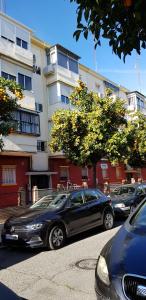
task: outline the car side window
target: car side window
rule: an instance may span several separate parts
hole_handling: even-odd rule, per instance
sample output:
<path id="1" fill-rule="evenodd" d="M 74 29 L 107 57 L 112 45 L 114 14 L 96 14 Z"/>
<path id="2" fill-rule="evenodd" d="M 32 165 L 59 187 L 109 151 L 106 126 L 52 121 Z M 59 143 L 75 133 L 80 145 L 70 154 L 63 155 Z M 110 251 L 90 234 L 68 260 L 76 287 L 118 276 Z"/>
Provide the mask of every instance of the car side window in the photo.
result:
<path id="1" fill-rule="evenodd" d="M 146 194 L 146 185 L 143 185 L 143 189 L 145 194 Z"/>
<path id="2" fill-rule="evenodd" d="M 137 190 L 136 194 L 139 195 L 145 194 L 144 193 L 144 192 L 142 188 L 143 187 L 138 187 Z"/>
<path id="3" fill-rule="evenodd" d="M 79 206 L 83 205 L 84 201 L 83 203 L 83 197 L 82 192 L 77 192 L 73 194 L 70 199 L 70 203 L 71 207 Z"/>
<path id="4" fill-rule="evenodd" d="M 91 191 L 85 190 L 84 193 L 85 198 L 85 202 L 90 202 L 88 201 L 96 200 L 100 198 L 100 194 L 96 191 L 92 190 Z"/>

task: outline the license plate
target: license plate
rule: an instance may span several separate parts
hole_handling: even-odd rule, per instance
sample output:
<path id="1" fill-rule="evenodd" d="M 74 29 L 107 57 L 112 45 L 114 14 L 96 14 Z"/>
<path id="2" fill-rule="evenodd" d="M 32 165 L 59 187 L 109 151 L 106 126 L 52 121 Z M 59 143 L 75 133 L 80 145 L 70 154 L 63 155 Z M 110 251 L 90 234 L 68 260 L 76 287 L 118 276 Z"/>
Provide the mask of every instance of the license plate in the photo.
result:
<path id="1" fill-rule="evenodd" d="M 18 235 L 14 235 L 6 234 L 5 237 L 6 239 L 13 240 L 18 240 Z"/>

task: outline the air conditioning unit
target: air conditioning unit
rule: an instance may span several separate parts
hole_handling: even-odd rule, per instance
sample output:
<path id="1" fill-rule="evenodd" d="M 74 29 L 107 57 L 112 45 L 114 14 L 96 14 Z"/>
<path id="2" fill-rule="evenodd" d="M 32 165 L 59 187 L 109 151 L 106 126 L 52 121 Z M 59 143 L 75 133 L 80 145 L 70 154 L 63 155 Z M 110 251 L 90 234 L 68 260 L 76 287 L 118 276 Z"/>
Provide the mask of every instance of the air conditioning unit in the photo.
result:
<path id="1" fill-rule="evenodd" d="M 55 70 L 53 64 L 50 64 L 44 68 L 43 73 L 46 77 L 47 76 L 55 72 Z"/>

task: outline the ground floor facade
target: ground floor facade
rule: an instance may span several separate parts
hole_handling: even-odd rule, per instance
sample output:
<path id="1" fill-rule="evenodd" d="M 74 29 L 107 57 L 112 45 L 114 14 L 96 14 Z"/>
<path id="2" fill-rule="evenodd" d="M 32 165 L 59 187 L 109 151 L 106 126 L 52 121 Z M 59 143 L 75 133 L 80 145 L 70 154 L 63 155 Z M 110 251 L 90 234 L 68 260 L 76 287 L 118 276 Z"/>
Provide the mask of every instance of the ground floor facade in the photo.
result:
<path id="1" fill-rule="evenodd" d="M 63 157 L 50 157 L 48 160 L 48 165 L 45 171 L 33 170 L 32 171 L 31 164 L 32 157 L 23 155 L 4 155 L 4 153 L 0 155 L 0 208 L 10 206 L 20 205 L 27 204 L 31 203 L 33 199 L 33 191 L 34 187 L 38 189 L 44 196 L 43 191 L 49 189 L 63 188 L 65 189 L 71 186 L 79 188 L 84 186 L 93 187 L 93 169 L 91 168 L 75 166 L 68 160 Z M 97 163 L 96 172 L 96 182 L 98 187 L 103 190 L 105 181 L 110 183 L 108 184 L 118 184 L 122 183 L 122 180 L 125 179 L 129 182 L 131 182 L 131 178 L 134 178 L 136 182 L 140 176 L 146 182 L 146 168 L 141 168 L 133 169 L 128 166 L 122 164 L 118 164 L 114 166 L 106 160 L 102 160 Z"/>

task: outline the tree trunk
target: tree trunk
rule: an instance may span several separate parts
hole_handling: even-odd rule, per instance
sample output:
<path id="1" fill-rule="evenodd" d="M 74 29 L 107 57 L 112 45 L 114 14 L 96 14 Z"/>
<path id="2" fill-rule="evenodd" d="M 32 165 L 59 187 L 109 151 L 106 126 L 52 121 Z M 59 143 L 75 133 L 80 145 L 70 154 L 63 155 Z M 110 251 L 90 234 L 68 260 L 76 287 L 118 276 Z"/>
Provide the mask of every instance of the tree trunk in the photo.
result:
<path id="1" fill-rule="evenodd" d="M 97 184 L 96 181 L 96 161 L 93 165 L 93 186 L 95 189 Z"/>

